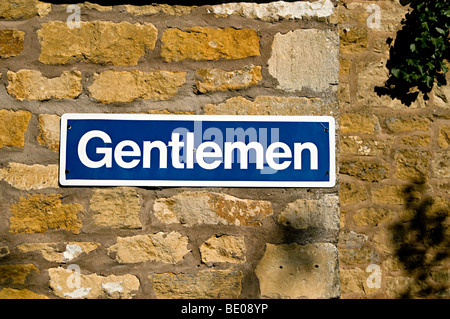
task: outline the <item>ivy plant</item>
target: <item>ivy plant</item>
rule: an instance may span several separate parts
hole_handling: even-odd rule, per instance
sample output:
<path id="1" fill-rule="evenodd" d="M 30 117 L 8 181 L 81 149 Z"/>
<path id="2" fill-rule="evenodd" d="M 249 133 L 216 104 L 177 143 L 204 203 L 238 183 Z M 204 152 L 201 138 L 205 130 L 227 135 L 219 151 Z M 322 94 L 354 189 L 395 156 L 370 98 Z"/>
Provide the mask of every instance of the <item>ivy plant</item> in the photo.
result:
<path id="1" fill-rule="evenodd" d="M 396 39 L 390 50 L 390 56 L 386 66 L 389 71 L 389 77 L 385 84 L 385 87 L 376 89 L 379 94 L 386 94 L 399 99 L 408 106 L 417 99 L 420 92 L 424 93 L 424 98 L 428 100 L 429 94 L 436 83 L 438 86 L 447 85 L 446 74 L 449 69 L 447 64 L 450 60 L 450 43 L 449 39 L 450 21 L 450 0 L 433 0 L 427 1 L 419 0 L 403 0 L 401 4 L 410 6 L 410 10 L 402 21 L 402 29 L 398 31 Z M 391 39 L 389 44 L 393 43 Z"/>

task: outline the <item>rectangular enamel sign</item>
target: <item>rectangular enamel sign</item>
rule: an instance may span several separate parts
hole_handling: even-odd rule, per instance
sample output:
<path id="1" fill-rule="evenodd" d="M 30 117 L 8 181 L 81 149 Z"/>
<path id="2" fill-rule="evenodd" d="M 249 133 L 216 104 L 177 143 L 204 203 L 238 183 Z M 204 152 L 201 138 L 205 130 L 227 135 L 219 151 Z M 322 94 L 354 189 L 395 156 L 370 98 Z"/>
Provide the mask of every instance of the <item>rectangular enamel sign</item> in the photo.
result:
<path id="1" fill-rule="evenodd" d="M 59 178 L 61 186 L 169 186 L 232 187 L 333 187 L 335 183 L 335 122 L 333 117 L 323 116 L 244 116 L 178 115 L 112 114 L 63 114 L 61 121 L 60 164 Z"/>

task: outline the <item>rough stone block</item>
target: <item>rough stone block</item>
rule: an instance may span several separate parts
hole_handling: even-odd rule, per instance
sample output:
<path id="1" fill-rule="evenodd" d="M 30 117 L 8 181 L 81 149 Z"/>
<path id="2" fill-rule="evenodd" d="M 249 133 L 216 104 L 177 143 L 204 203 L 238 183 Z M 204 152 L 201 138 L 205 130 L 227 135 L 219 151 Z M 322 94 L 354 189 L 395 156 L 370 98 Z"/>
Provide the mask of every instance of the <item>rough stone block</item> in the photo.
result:
<path id="1" fill-rule="evenodd" d="M 139 16 L 143 16 L 160 14 L 164 14 L 172 16 L 180 16 L 189 14 L 197 7 L 195 6 L 169 5 L 169 4 L 155 4 L 151 5 L 143 5 L 139 6 L 135 5 L 124 5 L 127 12 L 133 15 Z"/>
<path id="2" fill-rule="evenodd" d="M 450 151 L 439 151 L 433 153 L 432 168 L 433 172 L 433 176 L 437 178 L 444 178 L 442 179 L 450 178 Z"/>
<path id="3" fill-rule="evenodd" d="M 316 115 L 333 115 L 338 106 L 331 103 L 328 103 L 319 98 L 289 97 L 263 96 L 257 96 L 253 102 L 242 97 L 237 97 L 231 98 L 222 103 L 216 104 L 206 104 L 203 108 L 205 114 L 218 115 L 301 115 L 305 116 Z"/>
<path id="4" fill-rule="evenodd" d="M 370 197 L 366 188 L 352 183 L 345 182 L 341 182 L 340 184 L 339 193 L 339 198 L 342 205 L 345 205 L 359 203 L 364 201 L 368 199 Z"/>
<path id="5" fill-rule="evenodd" d="M 140 198 L 134 188 L 122 187 L 106 189 L 95 189 L 90 201 L 90 209 L 95 225 L 105 227 L 129 229 L 136 229 L 143 228 L 139 216 L 141 207 L 140 202 Z"/>
<path id="6" fill-rule="evenodd" d="M 172 273 L 154 274 L 148 276 L 153 285 L 154 290 L 158 299 L 237 299 L 241 295 L 243 272 L 231 269 L 225 270 L 201 270 L 196 274 L 176 274 Z"/>
<path id="7" fill-rule="evenodd" d="M 320 0 L 315 2 L 305 1 L 298 1 L 292 2 L 278 1 L 267 3 L 249 3 L 251 2 L 228 3 L 212 6 L 212 13 L 219 17 L 226 17 L 233 14 L 237 14 L 243 17 L 261 20 L 270 22 L 274 22 L 282 20 L 287 20 L 306 19 L 314 17 L 328 17 L 332 15 L 334 11 L 334 4 L 329 0 Z"/>
<path id="8" fill-rule="evenodd" d="M 190 226 L 202 224 L 213 224 L 247 226 L 262 226 L 261 221 L 265 218 L 273 213 L 273 209 L 271 203 L 267 201 L 244 199 L 237 198 L 226 194 L 203 192 L 185 192 L 173 196 L 169 198 L 161 198 L 156 200 L 153 208 L 154 214 L 161 222 L 170 224 L 175 223 L 180 223 L 185 226 Z"/>
<path id="9" fill-rule="evenodd" d="M 388 138 L 381 140 L 374 138 L 362 138 L 358 136 L 340 136 L 340 154 L 343 155 L 373 156 L 388 155 L 392 146 L 394 142 L 394 138 Z"/>
<path id="10" fill-rule="evenodd" d="M 340 39 L 340 53 L 347 54 L 353 54 L 363 52 L 367 50 L 368 46 L 368 30 L 365 28 L 352 27 L 348 28 L 344 28 L 339 31 Z"/>
<path id="11" fill-rule="evenodd" d="M 81 22 L 81 28 L 69 28 L 65 22 L 59 21 L 53 21 L 43 24 L 41 29 L 37 32 L 41 46 L 41 53 L 38 61 L 47 64 L 66 64 L 70 62 L 79 60 L 83 62 L 104 64 L 121 65 L 137 65 L 139 59 L 143 57 L 146 49 L 153 50 L 156 43 L 158 32 L 154 25 L 150 23 L 138 23 L 132 24 L 128 22 L 124 21 L 117 23 L 109 21 L 101 21 Z"/>
<path id="12" fill-rule="evenodd" d="M 386 124 L 389 130 L 394 133 L 398 132 L 417 131 L 428 131 L 431 121 L 429 118 L 420 116 L 414 116 L 410 117 L 390 118 L 386 120 Z"/>
<path id="13" fill-rule="evenodd" d="M 373 182 L 382 180 L 387 178 L 390 169 L 388 164 L 380 160 L 370 159 L 372 160 L 353 160 L 341 161 L 340 166 L 340 173 L 343 174 L 350 175 L 365 181 L 369 181 Z"/>
<path id="14" fill-rule="evenodd" d="M 9 84 L 7 88 L 8 93 L 18 100 L 36 100 L 43 101 L 53 99 L 73 99 L 79 96 L 82 92 L 82 86 L 81 82 L 82 78 L 81 72 L 77 71 L 64 71 L 60 77 L 50 78 L 43 77 L 41 71 L 31 70 L 20 70 L 17 72 L 8 71 L 8 78 Z"/>
<path id="15" fill-rule="evenodd" d="M 178 90 L 186 81 L 186 72 L 180 72 L 160 71 L 146 72 L 136 71 L 107 71 L 94 75 L 94 83 L 89 87 L 90 97 L 91 97 L 103 103 L 124 102 L 131 102 L 137 99 L 167 100 L 173 97 L 177 94 Z M 111 90 L 112 87 L 120 88 L 120 90 Z"/>
<path id="16" fill-rule="evenodd" d="M 49 195 L 39 194 L 35 194 L 27 197 L 21 197 L 19 201 L 11 205 L 10 210 L 12 215 L 10 219 L 10 233 L 43 233 L 51 229 L 60 230 L 66 230 L 76 234 L 80 233 L 82 223 L 77 214 L 83 210 L 83 206 L 79 204 L 62 204 L 61 200 L 62 196 L 58 194 Z"/>
<path id="17" fill-rule="evenodd" d="M 71 299 L 131 299 L 139 288 L 140 284 L 139 280 L 136 276 L 129 274 L 121 276 L 112 275 L 106 276 L 102 276 L 95 274 L 86 275 L 78 273 L 59 267 L 57 268 L 50 268 L 48 271 L 50 279 L 49 285 L 55 295 L 62 298 Z"/>
<path id="18" fill-rule="evenodd" d="M 406 146 L 413 147 L 421 147 L 430 145 L 431 139 L 430 135 L 424 134 L 420 134 L 422 135 L 415 135 L 407 136 L 401 139 L 401 144 Z"/>
<path id="19" fill-rule="evenodd" d="M 380 223 L 384 223 L 392 221 L 395 215 L 395 212 L 386 209 L 376 208 L 365 208 L 359 210 L 353 215 L 353 219 L 354 223 L 358 226 L 376 226 Z"/>
<path id="20" fill-rule="evenodd" d="M 150 261 L 156 261 L 171 264 L 175 264 L 183 260 L 183 256 L 184 256 L 191 251 L 187 249 L 188 242 L 188 238 L 179 234 L 178 232 L 164 233 L 159 231 L 159 233 L 147 235 L 138 235 L 130 237 L 118 237 L 116 244 L 108 248 L 108 254 L 115 254 L 115 259 L 120 263 L 136 263 Z"/>
<path id="21" fill-rule="evenodd" d="M 385 185 L 378 187 L 374 187 L 371 189 L 372 199 L 372 203 L 377 204 L 400 205 L 405 204 L 407 200 L 407 196 L 405 192 L 406 188 L 405 186 L 395 185 Z M 419 198 L 420 200 L 420 192 L 413 192 L 409 195 L 416 199 Z"/>
<path id="22" fill-rule="evenodd" d="M 39 134 L 37 140 L 40 144 L 56 152 L 59 152 L 60 138 L 60 118 L 58 115 L 48 114 L 40 114 L 38 118 L 38 122 Z"/>
<path id="23" fill-rule="evenodd" d="M 0 58 L 6 58 L 13 57 L 19 55 L 22 51 L 24 42 L 25 32 L 16 30 L 0 30 Z"/>
<path id="24" fill-rule="evenodd" d="M 39 272 L 35 265 L 31 264 L 10 264 L 12 265 L 5 264 L 7 265 L 0 265 L 0 284 L 5 283 L 10 280 L 14 284 L 24 284 L 28 276 L 33 272 Z"/>
<path id="25" fill-rule="evenodd" d="M 43 16 L 47 15 L 51 9 L 51 4 L 38 1 L 39 0 L 16 0 L 12 1 L 0 1 L 0 19 L 13 20 L 29 19 L 35 17 L 36 15 Z"/>
<path id="26" fill-rule="evenodd" d="M 337 90 L 338 79 L 339 75 L 339 36 L 337 32 L 329 30 L 305 29 L 299 29 L 283 34 L 279 33 L 275 35 L 274 41 L 272 47 L 272 55 L 268 61 L 269 67 L 269 72 L 278 82 L 278 88 L 287 91 L 299 91 L 305 88 L 320 92 L 329 89 Z"/>
<path id="27" fill-rule="evenodd" d="M 23 148 L 25 144 L 25 134 L 27 130 L 29 122 L 31 118 L 31 113 L 27 111 L 20 111 L 0 110 L 0 148 L 6 146 L 19 147 Z"/>
<path id="28" fill-rule="evenodd" d="M 347 113 L 340 116 L 340 131 L 343 133 L 374 133 L 380 129 L 380 125 L 377 116 L 370 114 L 351 113 Z"/>
<path id="29" fill-rule="evenodd" d="M 251 66 L 243 69 L 229 72 L 218 69 L 199 69 L 196 73 L 196 84 L 197 92 L 204 93 L 211 91 L 220 91 L 235 90 L 249 87 L 250 86 L 255 85 L 262 80 L 261 70 L 261 66 Z"/>
<path id="30" fill-rule="evenodd" d="M 411 181 L 415 181 L 420 180 L 424 178 L 428 178 L 430 172 L 431 166 L 432 155 L 430 151 L 404 150 L 397 150 L 394 156 L 394 158 L 396 165 L 396 171 L 395 176 L 402 180 Z"/>
<path id="31" fill-rule="evenodd" d="M 450 143 L 450 125 L 442 125 L 439 129 L 439 136 L 438 143 L 440 147 L 445 149 L 445 148 L 449 147 Z"/>
<path id="32" fill-rule="evenodd" d="M 366 272 L 360 268 L 356 267 L 351 269 L 341 269 L 340 274 L 341 272 L 341 290 L 342 294 L 359 294 L 365 296 L 375 292 L 379 289 L 375 288 L 369 288 L 367 284 L 367 280 L 371 273 Z"/>
<path id="33" fill-rule="evenodd" d="M 22 290 L 11 288 L 3 288 L 0 292 L 0 299 L 50 299 L 47 296 L 35 293 L 27 289 L 20 289 Z"/>
<path id="34" fill-rule="evenodd" d="M 217 60 L 222 59 L 229 60 L 240 59 L 249 57 L 260 56 L 260 46 L 259 41 L 260 39 L 255 30 L 249 29 L 242 29 L 238 30 L 233 28 L 218 29 L 206 27 L 192 27 L 184 31 L 177 29 L 169 29 L 163 33 L 162 40 L 161 55 L 166 62 L 181 61 L 186 59 L 199 60 Z"/>
<path id="35" fill-rule="evenodd" d="M 338 196 L 332 195 L 323 195 L 323 197 L 319 199 L 299 199 L 294 202 L 288 204 L 278 217 L 278 222 L 285 226 L 291 227 L 295 229 L 319 228 L 323 228 L 330 231 L 339 230 L 339 219 L 340 213 Z"/>
<path id="36" fill-rule="evenodd" d="M 101 245 L 96 243 L 90 242 L 69 242 L 67 243 L 33 243 L 21 244 L 17 246 L 18 250 L 24 253 L 35 252 L 39 252 L 45 260 L 50 262 L 65 263 L 69 262 L 77 258 L 83 254 L 87 254 L 97 249 Z"/>
<path id="37" fill-rule="evenodd" d="M 213 236 L 201 245 L 200 250 L 202 258 L 202 262 L 206 264 L 221 263 L 243 263 L 246 261 L 245 252 L 246 251 L 245 244 L 244 236 L 232 236 L 224 235 L 222 236 Z"/>
<path id="38" fill-rule="evenodd" d="M 261 297 L 266 298 L 304 298 L 317 299 L 336 298 L 340 295 L 339 272 L 338 253 L 337 249 L 334 245 L 327 243 L 320 243 L 303 245 L 291 244 L 278 245 L 266 244 L 266 250 L 262 259 L 256 268 L 255 272 L 259 280 Z"/>
<path id="39" fill-rule="evenodd" d="M 14 187 L 22 190 L 26 190 L 50 188 L 58 188 L 58 165 L 50 165 L 46 166 L 38 164 L 32 165 L 27 165 L 19 163 L 9 163 L 9 166 L 0 170 L 0 180 L 4 180 Z"/>

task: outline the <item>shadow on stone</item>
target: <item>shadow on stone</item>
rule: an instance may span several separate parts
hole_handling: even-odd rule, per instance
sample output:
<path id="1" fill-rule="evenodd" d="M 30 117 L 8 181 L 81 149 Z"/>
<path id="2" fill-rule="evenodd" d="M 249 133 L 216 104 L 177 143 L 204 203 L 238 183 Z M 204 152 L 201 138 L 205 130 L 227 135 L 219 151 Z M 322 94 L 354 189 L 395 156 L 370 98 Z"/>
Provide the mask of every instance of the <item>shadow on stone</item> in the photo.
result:
<path id="1" fill-rule="evenodd" d="M 450 242 L 448 231 L 450 221 L 449 206 L 426 194 L 427 185 L 424 178 L 410 183 L 403 191 L 406 204 L 406 211 L 412 215 L 392 225 L 392 239 L 396 248 L 395 254 L 410 279 L 406 288 L 399 297 L 404 298 L 448 298 L 450 294 L 450 283 L 447 270 L 439 271 L 439 266 L 443 266 L 450 256 L 449 252 Z M 417 198 L 417 193 L 421 193 L 421 199 Z"/>

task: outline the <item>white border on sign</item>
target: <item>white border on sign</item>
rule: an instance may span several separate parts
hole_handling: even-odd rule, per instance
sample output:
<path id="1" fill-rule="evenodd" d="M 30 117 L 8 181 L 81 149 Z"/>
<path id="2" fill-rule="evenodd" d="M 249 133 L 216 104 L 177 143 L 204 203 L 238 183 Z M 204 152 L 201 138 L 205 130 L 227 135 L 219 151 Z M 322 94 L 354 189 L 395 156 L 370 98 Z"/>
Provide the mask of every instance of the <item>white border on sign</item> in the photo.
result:
<path id="1" fill-rule="evenodd" d="M 171 115 L 149 114 L 116 114 L 94 113 L 67 113 L 62 115 L 61 120 L 60 147 L 59 182 L 61 186 L 124 186 L 147 187 L 259 187 L 317 187 L 330 188 L 336 185 L 335 119 L 330 116 L 277 116 L 231 115 Z M 92 119 L 149 121 L 150 120 L 167 121 L 232 121 L 237 122 L 248 121 L 261 122 L 265 121 L 274 122 L 329 122 L 330 168 L 329 173 L 330 181 L 321 181 L 317 182 L 305 181 L 292 182 L 276 181 L 202 181 L 186 180 L 182 181 L 166 180 L 96 180 L 66 179 L 66 162 L 67 122 L 72 119 Z"/>

